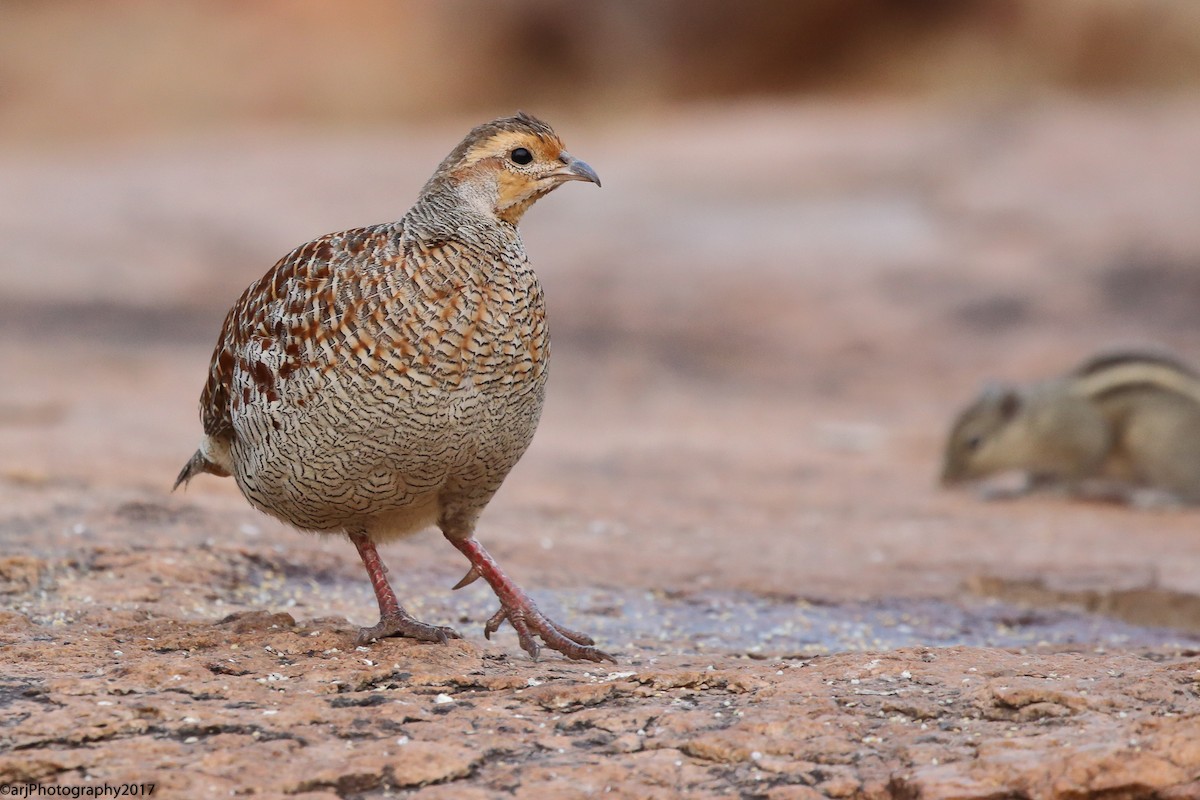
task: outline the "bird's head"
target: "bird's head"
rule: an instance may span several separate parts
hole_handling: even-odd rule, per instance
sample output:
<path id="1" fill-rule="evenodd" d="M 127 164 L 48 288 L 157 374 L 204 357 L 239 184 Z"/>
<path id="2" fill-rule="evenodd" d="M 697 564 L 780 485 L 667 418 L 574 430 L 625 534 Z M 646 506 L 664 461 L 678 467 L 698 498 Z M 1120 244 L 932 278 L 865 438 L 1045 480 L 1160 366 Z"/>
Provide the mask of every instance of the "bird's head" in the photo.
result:
<path id="1" fill-rule="evenodd" d="M 589 165 L 569 154 L 557 134 L 545 123 L 520 111 L 516 116 L 497 119 L 474 128 L 447 157 L 426 185 L 423 194 L 449 190 L 479 210 L 515 225 L 527 209 L 540 198 L 567 181 L 582 180 L 600 185 L 600 179 Z"/>

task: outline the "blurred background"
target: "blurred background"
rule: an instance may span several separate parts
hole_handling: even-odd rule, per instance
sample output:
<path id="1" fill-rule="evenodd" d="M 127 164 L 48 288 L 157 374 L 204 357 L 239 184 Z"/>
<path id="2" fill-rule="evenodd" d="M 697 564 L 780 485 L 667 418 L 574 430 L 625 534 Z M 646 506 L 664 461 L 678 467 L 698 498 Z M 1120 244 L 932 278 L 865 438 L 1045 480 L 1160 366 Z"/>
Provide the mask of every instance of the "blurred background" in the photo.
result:
<path id="1" fill-rule="evenodd" d="M 546 118 L 604 180 L 604 188 L 569 186 L 538 206 L 522 223 L 527 247 L 546 287 L 556 351 L 548 405 L 537 440 L 486 516 L 487 540 L 535 585 L 685 585 L 833 595 L 956 594 L 972 575 L 1083 570 L 1108 586 L 1131 578 L 1200 592 L 1200 546 L 1187 513 L 1156 516 L 1050 500 L 991 507 L 935 487 L 941 442 L 952 415 L 988 379 L 1028 380 L 1064 371 L 1100 346 L 1157 342 L 1200 364 L 1200 4 L 1192 0 L 806 0 L 447 1 L 185 0 L 0 0 L 0 496 L 9 515 L 3 529 L 35 550 L 74 546 L 76 525 L 118 543 L 171 531 L 172 541 L 247 541 L 246 527 L 269 530 L 278 548 L 326 548 L 351 562 L 343 544 L 294 536 L 247 508 L 230 481 L 198 480 L 185 495 L 165 492 L 201 434 L 194 408 L 222 316 L 240 291 L 292 247 L 325 232 L 400 217 L 439 160 L 473 124 L 520 108 Z M 458 559 L 433 536 L 401 552 L 454 574 Z M 123 502 L 166 508 L 156 517 L 112 514 Z M 643 563 L 614 563 L 612 553 L 636 542 Z"/>
<path id="2" fill-rule="evenodd" d="M 180 797 L 317 792 L 323 797 L 391 795 L 415 762 L 430 794 L 552 796 L 536 780 L 582 796 L 611 774 L 615 795 L 673 796 L 693 785 L 707 797 L 740 785 L 748 796 L 997 796 L 1003 784 L 1020 796 L 1197 796 L 1156 788 L 1194 775 L 1200 611 L 1200 511 L 1079 502 L 1050 494 L 997 503 L 937 485 L 950 420 L 988 380 L 1025 382 L 1064 372 L 1100 347 L 1151 342 L 1200 367 L 1200 0 L 0 0 L 0 654 L 1 781 L 163 782 Z M 545 289 L 554 348 L 545 410 L 535 441 L 481 518 L 478 539 L 554 619 L 592 635 L 621 661 L 603 682 L 595 665 L 526 660 L 508 628 L 486 641 L 480 629 L 496 605 L 483 581 L 451 593 L 464 559 L 433 530 L 380 548 L 400 600 L 418 619 L 455 626 L 465 640 L 451 649 L 394 641 L 352 654 L 354 630 L 377 619 L 370 583 L 345 538 L 301 535 L 250 508 L 231 481 L 203 475 L 173 494 L 170 485 L 202 436 L 196 405 L 223 315 L 242 291 L 294 247 L 326 232 L 400 218 L 436 165 L 474 124 L 522 109 L 548 120 L 604 185 L 566 185 L 525 215 L 521 235 Z M 633 695 L 608 679 L 641 680 Z"/>
<path id="3" fill-rule="evenodd" d="M 437 117 L 485 116 L 499 109 L 526 104 L 619 123 L 675 103 L 888 95 L 970 99 L 1022 95 L 1039 88 L 1103 94 L 1173 90 L 1194 87 L 1200 73 L 1200 9 L 1186 0 L 1063 0 L 1054 3 L 1020 0 L 754 0 L 732 8 L 717 0 L 621 0 L 601 4 L 567 0 L 525 0 L 425 2 L 278 0 L 153 3 L 124 0 L 27 2 L 5 0 L 0 40 L 4 134 L 28 141 L 88 140 L 282 124 L 342 130 L 421 123 Z"/>

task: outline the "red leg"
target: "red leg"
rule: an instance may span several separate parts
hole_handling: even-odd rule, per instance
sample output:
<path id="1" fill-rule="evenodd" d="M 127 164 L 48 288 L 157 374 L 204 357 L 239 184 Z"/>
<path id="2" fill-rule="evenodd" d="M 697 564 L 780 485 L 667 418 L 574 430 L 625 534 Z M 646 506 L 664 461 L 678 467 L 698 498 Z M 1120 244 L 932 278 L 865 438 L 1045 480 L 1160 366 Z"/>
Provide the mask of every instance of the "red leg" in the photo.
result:
<path id="1" fill-rule="evenodd" d="M 379 623 L 369 628 L 360 629 L 356 642 L 357 646 L 365 645 L 375 640 L 392 636 L 401 636 L 426 641 L 446 642 L 450 638 L 460 638 L 452 628 L 430 625 L 416 620 L 401 607 L 386 577 L 386 569 L 381 560 L 373 541 L 364 533 L 356 532 L 349 534 L 367 571 L 378 602 L 381 617 Z"/>
<path id="2" fill-rule="evenodd" d="M 472 569 L 459 585 L 465 585 L 476 577 L 483 577 L 491 586 L 502 607 L 485 625 L 485 635 L 488 639 L 505 620 L 509 621 L 517 633 L 521 647 L 536 659 L 541 648 L 533 636 L 540 637 L 547 647 L 562 653 L 572 659 L 617 662 L 614 658 L 594 647 L 594 642 L 590 637 L 557 624 L 539 611 L 533 602 L 503 571 L 481 544 L 473 538 L 449 540 L 471 561 Z"/>

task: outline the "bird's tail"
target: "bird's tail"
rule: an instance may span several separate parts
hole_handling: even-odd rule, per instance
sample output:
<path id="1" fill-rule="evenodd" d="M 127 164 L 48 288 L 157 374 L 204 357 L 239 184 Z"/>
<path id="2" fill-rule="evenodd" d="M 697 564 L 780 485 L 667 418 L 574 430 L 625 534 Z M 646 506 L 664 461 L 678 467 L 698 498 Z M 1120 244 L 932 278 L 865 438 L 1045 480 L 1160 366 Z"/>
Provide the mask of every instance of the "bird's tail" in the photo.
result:
<path id="1" fill-rule="evenodd" d="M 228 476 L 229 472 L 211 461 L 205 456 L 202 450 L 197 450 L 185 465 L 179 474 L 171 490 L 176 490 L 181 484 L 185 484 L 198 474 L 207 473 L 223 477 Z"/>

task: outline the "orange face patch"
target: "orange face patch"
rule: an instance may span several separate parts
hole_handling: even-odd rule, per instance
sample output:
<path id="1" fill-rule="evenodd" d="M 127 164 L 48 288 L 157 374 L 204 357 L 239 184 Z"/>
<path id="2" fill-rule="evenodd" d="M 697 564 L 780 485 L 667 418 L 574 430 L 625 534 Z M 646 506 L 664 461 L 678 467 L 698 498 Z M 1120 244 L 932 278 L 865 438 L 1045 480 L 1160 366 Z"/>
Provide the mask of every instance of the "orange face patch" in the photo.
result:
<path id="1" fill-rule="evenodd" d="M 515 225 L 527 208 L 540 197 L 555 187 L 555 183 L 541 179 L 549 173 L 561 167 L 560 156 L 563 151 L 562 141 L 555 136 L 545 136 L 523 131 L 501 131 L 469 148 L 457 173 L 485 171 L 494 175 L 496 190 L 496 214 L 503 219 Z M 512 160 L 512 153 L 520 148 L 527 150 L 533 157 L 526 165 Z"/>
<path id="2" fill-rule="evenodd" d="M 464 165 L 472 165 L 491 158 L 501 158 L 507 160 L 512 151 L 522 147 L 530 151 L 534 157 L 533 164 L 544 163 L 556 161 L 564 148 L 562 142 L 556 137 L 544 137 L 521 131 L 501 131 L 474 146 L 468 151 L 464 160 Z"/>
<path id="3" fill-rule="evenodd" d="M 499 173 L 497 177 L 497 206 L 501 211 L 517 207 L 524 207 L 552 187 L 548 184 L 539 185 L 537 181 L 523 174 L 511 172 L 506 170 Z"/>

